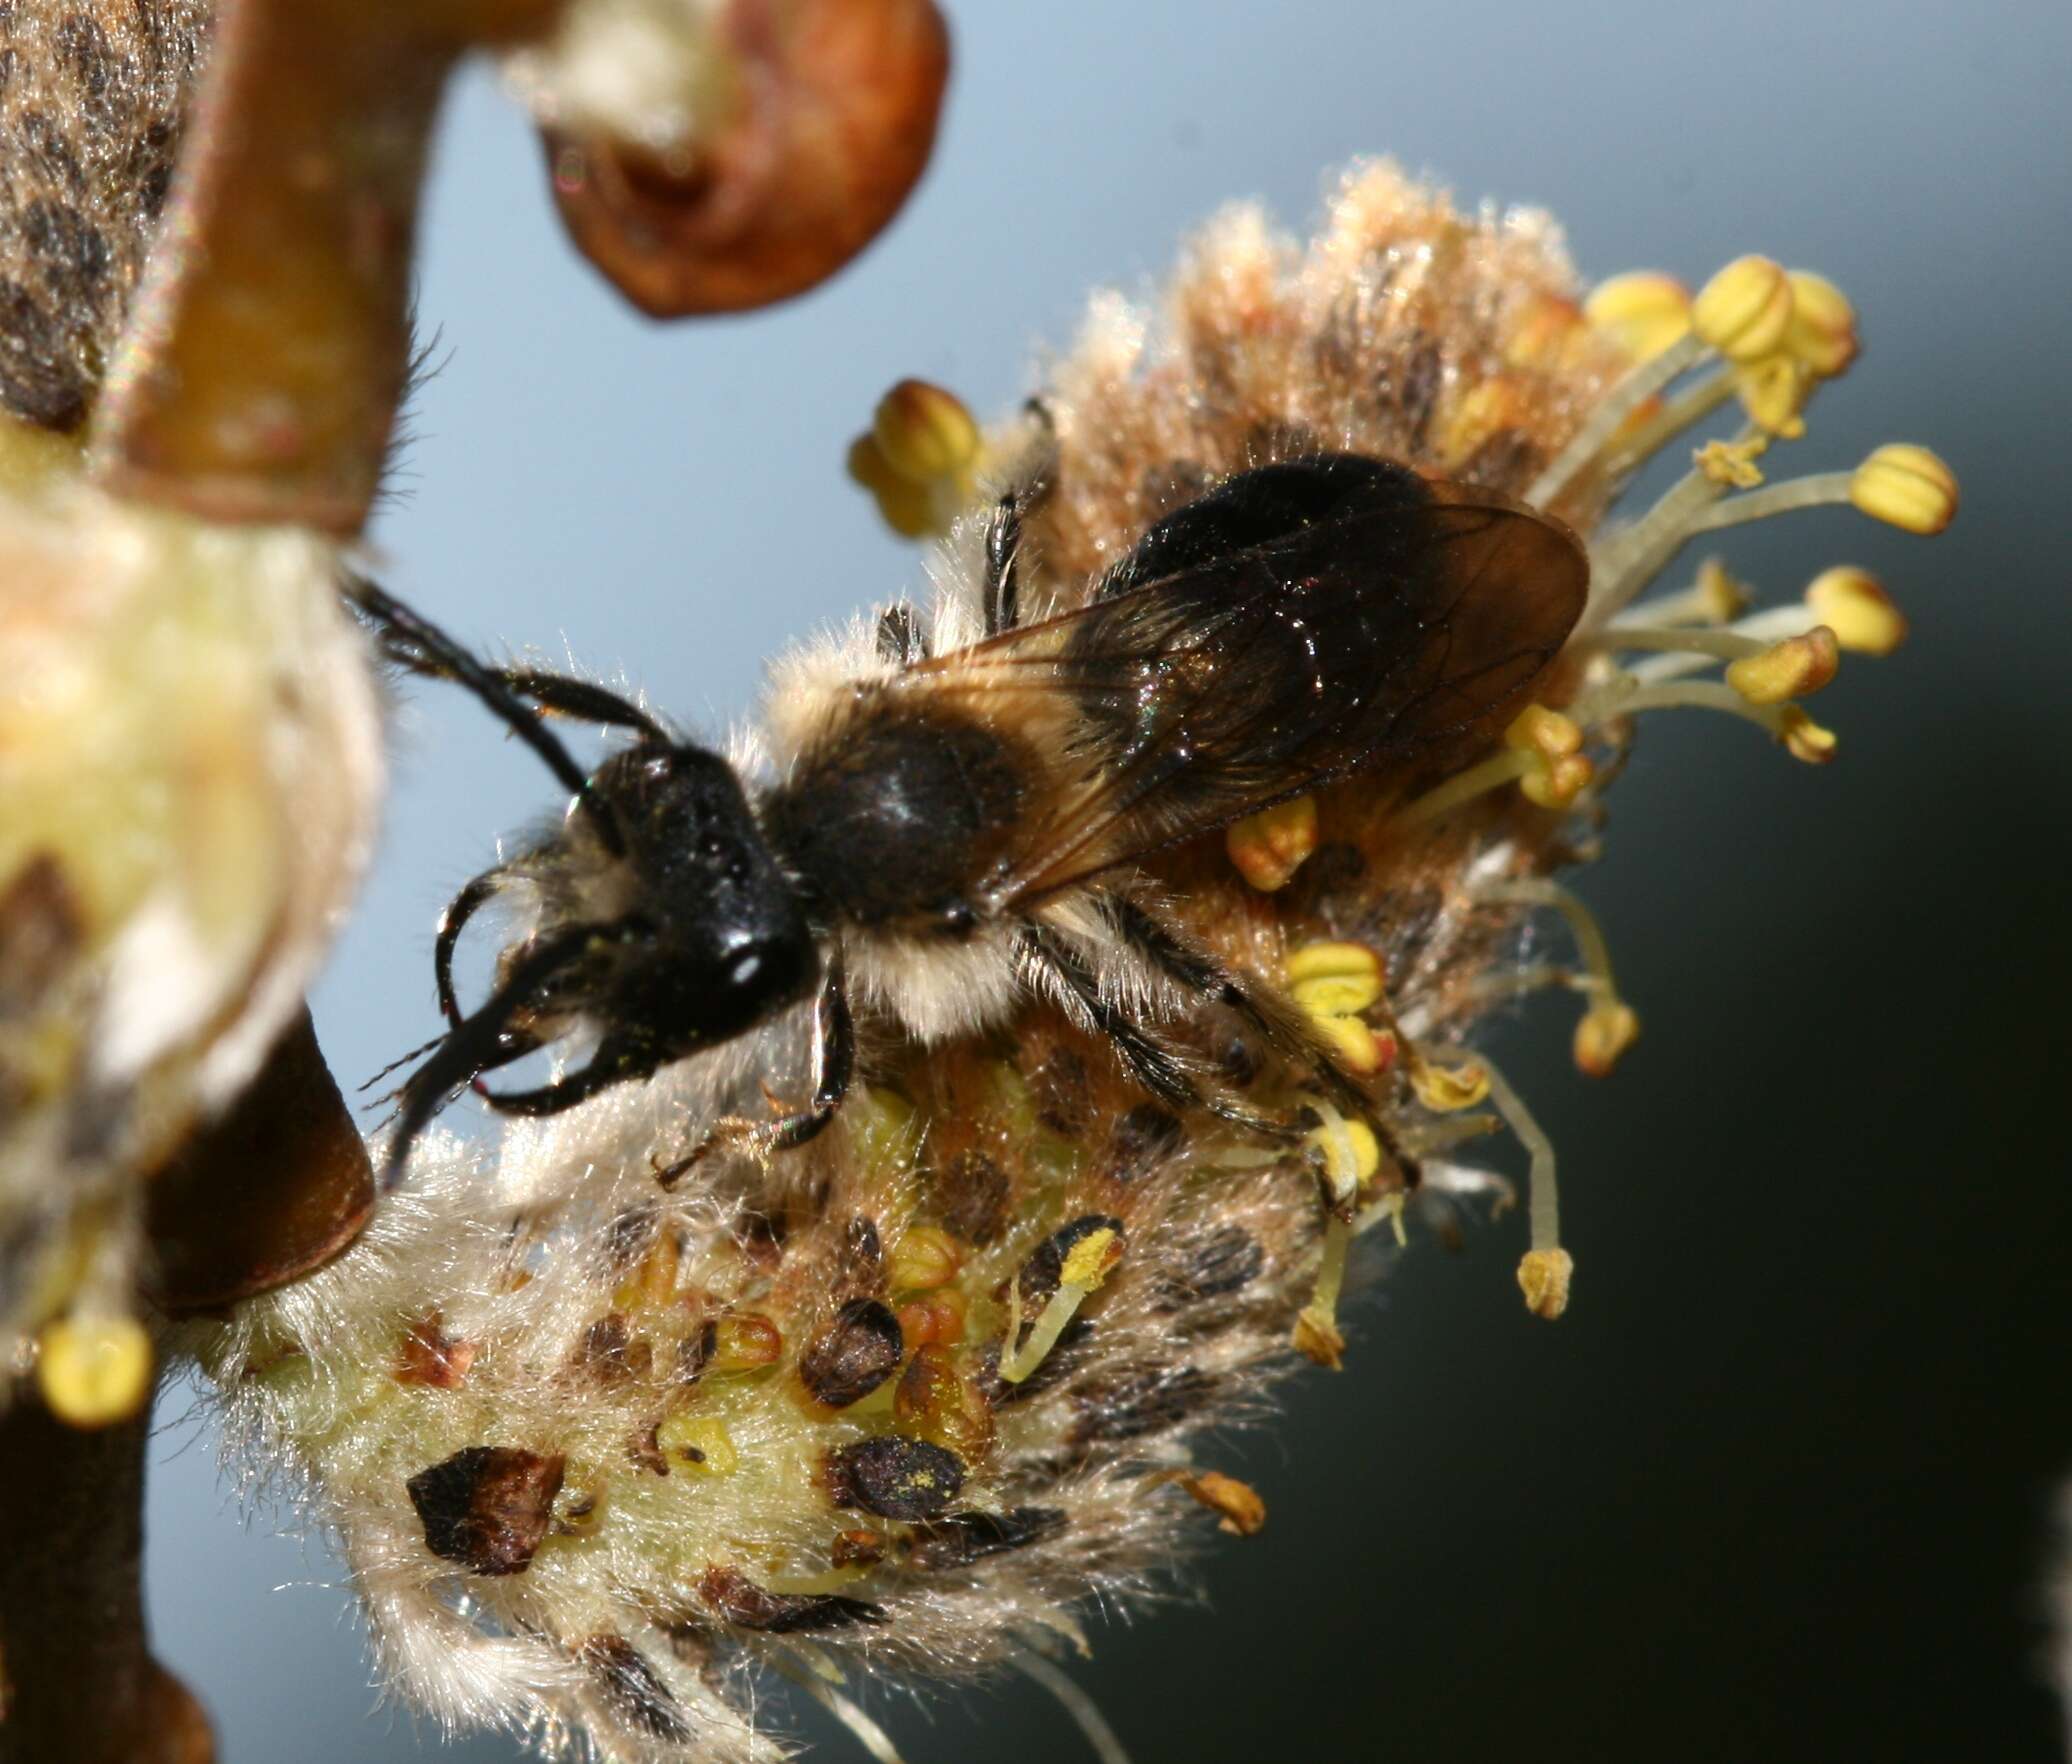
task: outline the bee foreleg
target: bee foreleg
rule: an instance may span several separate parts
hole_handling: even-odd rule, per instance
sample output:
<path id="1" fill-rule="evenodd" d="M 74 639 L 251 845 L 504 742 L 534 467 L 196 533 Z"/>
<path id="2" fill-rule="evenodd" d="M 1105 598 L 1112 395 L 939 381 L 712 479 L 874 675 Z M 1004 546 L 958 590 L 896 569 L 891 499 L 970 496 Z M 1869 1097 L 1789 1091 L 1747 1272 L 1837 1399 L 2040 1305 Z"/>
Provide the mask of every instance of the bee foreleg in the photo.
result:
<path id="1" fill-rule="evenodd" d="M 720 1147 L 739 1149 L 759 1159 L 805 1144 L 825 1129 L 849 1093 L 855 1067 L 855 1033 L 840 961 L 832 963 L 815 1015 L 813 1043 L 814 1093 L 807 1107 L 780 1115 L 774 1120 L 761 1122 L 729 1116 L 717 1122 L 682 1160 L 656 1169 L 657 1180 L 664 1189 L 672 1187 L 690 1169 Z"/>
<path id="2" fill-rule="evenodd" d="M 517 695 L 528 698 L 543 711 L 601 725 L 634 729 L 654 744 L 670 746 L 672 737 L 647 713 L 620 696 L 596 684 L 565 675 L 533 669 L 498 667 L 489 670 L 493 677 Z"/>
<path id="3" fill-rule="evenodd" d="M 487 1070 L 508 1063 L 530 1049 L 509 1035 L 512 1016 L 532 1002 L 544 982 L 588 952 L 597 933 L 595 926 L 581 926 L 545 942 L 529 954 L 476 1012 L 460 1021 L 399 1090 L 398 1121 L 386 1147 L 381 1176 L 383 1191 L 393 1189 L 401 1180 L 412 1143 L 451 1094 Z"/>

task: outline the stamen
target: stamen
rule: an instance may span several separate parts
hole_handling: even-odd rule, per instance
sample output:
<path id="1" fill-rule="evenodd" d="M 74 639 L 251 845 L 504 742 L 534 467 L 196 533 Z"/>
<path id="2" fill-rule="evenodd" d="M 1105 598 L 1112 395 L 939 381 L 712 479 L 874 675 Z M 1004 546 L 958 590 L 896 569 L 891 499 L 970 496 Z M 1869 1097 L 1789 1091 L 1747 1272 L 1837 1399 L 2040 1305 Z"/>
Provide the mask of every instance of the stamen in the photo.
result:
<path id="1" fill-rule="evenodd" d="M 1525 502 L 1544 509 L 1563 495 L 1598 459 L 1632 413 L 1709 353 L 1706 344 L 1694 333 L 1690 332 L 1635 368 L 1615 385 L 1569 442 L 1525 492 Z"/>
<path id="2" fill-rule="evenodd" d="M 1025 1343 L 1021 1341 L 1020 1278 L 1010 1282 L 1008 1331 L 998 1366 L 999 1376 L 1008 1383 L 1019 1383 L 1032 1375 L 1067 1328 L 1082 1301 L 1102 1284 L 1122 1255 L 1121 1237 L 1113 1228 L 1104 1226 L 1083 1237 L 1065 1256 L 1058 1287 L 1039 1314 Z"/>
<path id="3" fill-rule="evenodd" d="M 1528 1155 L 1528 1213 L 1531 1249 L 1519 1264 L 1518 1277 L 1530 1311 L 1552 1321 L 1566 1309 L 1573 1261 L 1559 1243 L 1558 1197 L 1555 1179 L 1555 1152 L 1552 1144 L 1510 1084 L 1494 1066 L 1484 1060 L 1491 1102 Z"/>
<path id="4" fill-rule="evenodd" d="M 885 1730 L 851 1700 L 809 1668 L 780 1653 L 768 1655 L 769 1664 L 783 1676 L 804 1690 L 825 1708 L 851 1733 L 878 1764 L 904 1764 L 904 1760 Z"/>
<path id="5" fill-rule="evenodd" d="M 1490 884 L 1474 891 L 1477 898 L 1557 911 L 1567 922 L 1587 972 L 1587 980 L 1578 988 L 1590 994 L 1593 1002 L 1577 1023 L 1572 1050 L 1576 1065 L 1588 1076 L 1605 1077 L 1640 1034 L 1637 1014 L 1619 997 L 1607 941 L 1596 917 L 1578 896 L 1550 880 L 1534 878 Z"/>

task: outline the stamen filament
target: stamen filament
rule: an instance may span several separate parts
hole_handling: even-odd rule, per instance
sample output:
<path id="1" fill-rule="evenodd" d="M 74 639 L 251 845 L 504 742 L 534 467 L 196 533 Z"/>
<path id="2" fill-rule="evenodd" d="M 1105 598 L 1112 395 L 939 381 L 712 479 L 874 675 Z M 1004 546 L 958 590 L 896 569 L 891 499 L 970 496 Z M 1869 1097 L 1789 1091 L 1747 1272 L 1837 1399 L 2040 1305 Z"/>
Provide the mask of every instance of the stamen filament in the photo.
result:
<path id="1" fill-rule="evenodd" d="M 1132 1764 L 1129 1755 L 1090 1695 L 1055 1664 L 1032 1651 L 1018 1650 L 1010 1657 L 1015 1667 L 1051 1694 L 1065 1709 L 1091 1747 L 1099 1764 Z"/>
<path id="2" fill-rule="evenodd" d="M 1478 1054 L 1478 1060 L 1488 1075 L 1490 1102 L 1528 1155 L 1528 1215 L 1531 1250 L 1548 1254 L 1560 1250 L 1555 1148 L 1512 1086 L 1492 1063 Z"/>
<path id="3" fill-rule="evenodd" d="M 1473 891 L 1480 899 L 1555 910 L 1567 921 L 1591 981 L 1577 990 L 1593 991 L 1606 1000 L 1616 1000 L 1618 995 L 1608 944 L 1596 916 L 1581 899 L 1560 885 L 1540 877 L 1491 883 Z"/>
<path id="4" fill-rule="evenodd" d="M 1767 518 L 1781 513 L 1824 505 L 1851 502 L 1852 472 L 1827 472 L 1767 485 L 1721 502 L 1693 519 L 1685 528 L 1684 537 Z"/>
<path id="5" fill-rule="evenodd" d="M 1569 442 L 1526 491 L 1524 501 L 1544 509 L 1565 492 L 1575 480 L 1599 460 L 1610 441 L 1634 410 L 1711 352 L 1693 332 L 1688 334 L 1633 370 L 1616 385 Z"/>
<path id="6" fill-rule="evenodd" d="M 1438 785 L 1400 810 L 1394 818 L 1397 825 L 1406 828 L 1426 824 L 1465 802 L 1522 778 L 1532 765 L 1532 755 L 1506 747 Z"/>
<path id="7" fill-rule="evenodd" d="M 1696 425 L 1734 396 L 1735 378 L 1731 371 L 1722 367 L 1677 396 L 1656 417 L 1635 434 L 1606 464 L 1607 475 L 1615 481 L 1631 473 L 1678 435 Z"/>

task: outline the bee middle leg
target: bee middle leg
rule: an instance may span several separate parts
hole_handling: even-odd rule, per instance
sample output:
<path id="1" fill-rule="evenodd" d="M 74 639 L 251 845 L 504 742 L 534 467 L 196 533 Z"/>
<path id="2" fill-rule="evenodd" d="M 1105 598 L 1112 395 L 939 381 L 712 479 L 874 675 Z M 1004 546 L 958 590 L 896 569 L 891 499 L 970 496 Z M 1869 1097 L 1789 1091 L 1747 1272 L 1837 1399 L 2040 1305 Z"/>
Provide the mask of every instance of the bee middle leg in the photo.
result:
<path id="1" fill-rule="evenodd" d="M 670 1165 L 656 1167 L 656 1177 L 663 1189 L 671 1188 L 691 1168 L 722 1147 L 740 1149 L 760 1159 L 805 1144 L 826 1128 L 848 1095 L 855 1069 L 855 1033 L 842 969 L 838 963 L 831 966 L 815 1014 L 813 1042 L 814 1091 L 810 1104 L 764 1122 L 729 1116 L 715 1123 L 687 1155 Z"/>
<path id="2" fill-rule="evenodd" d="M 1020 618 L 1020 552 L 1025 492 L 1016 489 L 1000 495 L 989 521 L 985 539 L 985 576 L 981 591 L 985 634 L 990 637 L 1017 627 Z"/>
<path id="3" fill-rule="evenodd" d="M 1156 1098 L 1180 1108 L 1201 1108 L 1253 1132 L 1279 1139 L 1300 1138 L 1301 1126 L 1250 1109 L 1228 1097 L 1204 1090 L 1191 1076 L 1173 1050 L 1100 991 L 1096 978 L 1080 954 L 1047 926 L 1029 925 L 1022 930 L 1020 946 L 1025 961 L 1051 978 L 1082 1009 L 1096 1030 L 1106 1037 L 1132 1075 Z"/>

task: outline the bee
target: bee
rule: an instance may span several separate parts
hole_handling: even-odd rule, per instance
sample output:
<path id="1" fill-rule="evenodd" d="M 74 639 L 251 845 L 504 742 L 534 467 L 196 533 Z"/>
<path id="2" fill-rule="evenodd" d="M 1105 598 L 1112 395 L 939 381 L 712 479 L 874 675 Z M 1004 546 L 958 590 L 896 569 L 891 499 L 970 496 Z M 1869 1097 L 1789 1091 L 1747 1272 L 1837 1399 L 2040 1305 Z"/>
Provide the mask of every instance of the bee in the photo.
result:
<path id="1" fill-rule="evenodd" d="M 387 1175 L 399 1176 L 411 1142 L 448 1098 L 471 1084 L 505 1114 L 546 1116 L 734 1039 L 813 999 L 810 1096 L 762 1121 L 723 1118 L 661 1176 L 666 1184 L 722 1144 L 762 1157 L 810 1141 L 838 1111 L 856 1069 L 856 1011 L 873 1011 L 922 1043 L 999 1026 L 1030 996 L 1047 997 L 1108 1041 L 1125 1070 L 1161 1104 L 1204 1107 L 1268 1135 L 1299 1131 L 1233 1094 L 1164 1031 L 1170 1019 L 1225 1008 L 1350 1108 L 1372 1104 L 1274 989 L 1229 967 L 1173 926 L 1134 875 L 1138 860 L 1362 769 L 1419 764 L 1522 698 L 1569 637 L 1587 598 L 1588 559 L 1565 526 L 1525 506 L 1360 454 L 1321 453 L 1244 470 L 1163 518 L 1064 611 L 1025 619 L 1022 523 L 1040 479 L 1004 492 L 982 524 L 966 640 L 937 654 L 906 604 L 880 614 L 870 646 L 794 665 L 775 696 L 768 732 L 774 776 L 760 784 L 601 686 L 546 671 L 487 665 L 369 582 L 353 589 L 396 661 L 462 685 L 540 754 L 572 799 L 557 828 L 464 886 L 441 920 L 434 977 L 449 1030 L 400 1089 Z M 451 976 L 457 938 L 480 907 L 516 883 L 537 892 L 533 927 L 502 951 L 487 999 L 463 1012 Z M 536 1089 L 491 1090 L 485 1074 L 581 1033 L 594 1040 L 588 1059 Z M 630 732 L 630 742 L 586 774 L 546 725 L 558 716 Z"/>

